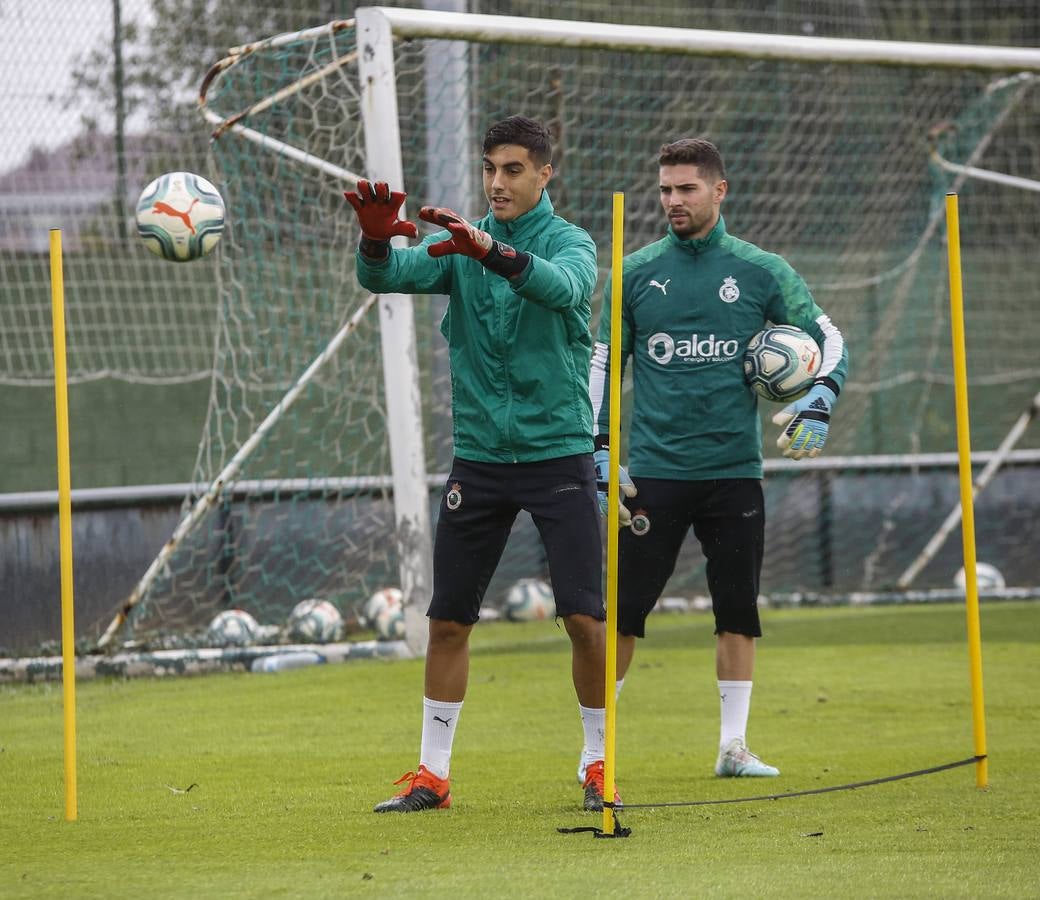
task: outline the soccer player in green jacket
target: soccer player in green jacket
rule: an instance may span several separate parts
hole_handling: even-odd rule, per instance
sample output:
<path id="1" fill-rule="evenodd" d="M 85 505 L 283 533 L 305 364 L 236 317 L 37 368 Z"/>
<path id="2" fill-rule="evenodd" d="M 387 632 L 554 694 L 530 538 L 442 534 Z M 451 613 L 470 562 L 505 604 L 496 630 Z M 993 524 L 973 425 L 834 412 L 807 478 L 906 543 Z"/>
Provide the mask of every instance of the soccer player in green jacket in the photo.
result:
<path id="1" fill-rule="evenodd" d="M 435 538 L 433 598 L 430 605 L 422 735 L 418 769 L 402 777 L 403 792 L 374 807 L 376 812 L 406 812 L 450 806 L 449 761 L 468 679 L 468 638 L 518 511 L 529 510 L 545 547 L 557 609 L 572 643 L 572 674 L 584 730 L 585 809 L 603 809 L 605 618 L 601 587 L 602 558 L 588 378 L 592 348 L 591 297 L 597 278 L 596 247 L 587 232 L 555 215 L 545 187 L 552 173 L 550 135 L 540 123 L 515 115 L 492 126 L 483 139 L 483 182 L 490 210 L 473 224 L 447 208 L 423 207 L 418 217 L 441 228 L 410 249 L 391 248 L 392 235 L 417 236 L 416 225 L 398 218 L 405 196 L 382 183 L 359 182 L 357 191 L 345 193 L 358 217 L 362 233 L 357 259 L 358 281 L 370 291 L 447 294 L 450 300 L 440 328 L 449 345 L 453 407 L 454 460 L 441 498 Z"/>
<path id="2" fill-rule="evenodd" d="M 847 351 L 841 334 L 815 302 L 803 280 L 786 261 L 728 233 L 720 211 L 729 185 L 718 148 L 703 139 L 682 139 L 662 146 L 659 157 L 660 200 L 669 225 L 666 236 L 626 257 L 623 264 L 622 364 L 632 361 L 633 399 L 627 471 L 618 473 L 631 509 L 621 508 L 619 546 L 618 689 L 633 658 L 636 637 L 645 636 L 645 621 L 673 572 L 683 540 L 691 526 L 707 560 L 706 573 L 715 619 L 717 676 L 721 707 L 720 744 L 714 772 L 720 776 L 775 776 L 780 773 L 748 750 L 746 740 L 756 640 L 761 634 L 757 603 L 764 544 L 763 464 L 756 396 L 745 382 L 742 359 L 749 340 L 769 323 L 795 325 L 812 335 L 822 350 L 823 361 L 810 392 L 772 417 L 783 428 L 776 444 L 791 458 L 815 457 L 824 447 L 833 408 L 846 378 Z M 610 286 L 608 281 L 592 363 L 590 390 L 597 421 L 595 461 L 602 488 L 608 477 Z"/>

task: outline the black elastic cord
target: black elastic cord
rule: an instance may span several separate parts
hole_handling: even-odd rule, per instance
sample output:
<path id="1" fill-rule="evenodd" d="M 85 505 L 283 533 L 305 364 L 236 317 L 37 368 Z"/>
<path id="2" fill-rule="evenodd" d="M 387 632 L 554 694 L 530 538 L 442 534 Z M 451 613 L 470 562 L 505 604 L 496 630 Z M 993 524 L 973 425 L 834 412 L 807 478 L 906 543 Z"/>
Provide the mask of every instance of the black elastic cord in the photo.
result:
<path id="1" fill-rule="evenodd" d="M 690 801 L 635 804 L 619 804 L 615 808 L 624 810 L 726 804 L 784 799 L 854 789 L 931 774 L 975 763 L 987 758 L 984 754 L 954 762 L 905 773 L 842 785 L 781 794 L 736 798 Z"/>
<path id="2" fill-rule="evenodd" d="M 617 810 L 623 810 L 727 804 L 785 799 L 854 789 L 931 774 L 979 762 L 987 758 L 987 755 L 977 755 L 963 760 L 890 776 L 841 785 L 788 793 L 750 797 L 692 801 L 648 803 L 642 804 L 618 804 L 605 801 L 603 806 L 611 810 L 614 823 L 613 833 L 606 833 L 599 827 L 588 826 L 556 829 L 561 834 L 593 833 L 596 838 L 619 838 L 628 837 L 631 833 L 631 829 L 622 827 L 617 819 Z"/>

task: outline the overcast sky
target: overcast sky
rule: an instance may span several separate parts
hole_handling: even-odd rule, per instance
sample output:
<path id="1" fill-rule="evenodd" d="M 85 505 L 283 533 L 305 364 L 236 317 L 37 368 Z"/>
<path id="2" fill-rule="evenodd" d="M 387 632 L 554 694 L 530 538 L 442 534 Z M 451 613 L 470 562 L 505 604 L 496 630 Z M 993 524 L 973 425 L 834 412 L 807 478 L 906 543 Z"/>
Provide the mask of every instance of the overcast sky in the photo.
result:
<path id="1" fill-rule="evenodd" d="M 3 98 L 0 108 L 0 173 L 22 164 L 33 146 L 52 148 L 69 140 L 79 129 L 79 110 L 62 111 L 60 99 L 69 94 L 75 58 L 104 42 L 111 42 L 113 26 L 112 0 L 0 0 L 0 82 Z M 123 20 L 141 16 L 150 6 L 149 0 L 121 0 Z"/>

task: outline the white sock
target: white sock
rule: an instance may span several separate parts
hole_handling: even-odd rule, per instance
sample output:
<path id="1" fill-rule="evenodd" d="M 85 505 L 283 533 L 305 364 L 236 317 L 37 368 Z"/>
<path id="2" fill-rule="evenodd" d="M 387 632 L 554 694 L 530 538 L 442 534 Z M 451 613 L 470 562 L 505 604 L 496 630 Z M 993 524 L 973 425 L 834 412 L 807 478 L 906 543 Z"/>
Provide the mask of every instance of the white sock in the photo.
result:
<path id="1" fill-rule="evenodd" d="M 624 677 L 616 681 L 616 690 L 615 699 L 619 698 L 624 682 Z"/>
<path id="2" fill-rule="evenodd" d="M 583 766 L 587 766 L 596 761 L 604 759 L 605 749 L 605 708 L 587 708 L 578 704 L 584 731 L 584 745 L 582 753 Z"/>
<path id="3" fill-rule="evenodd" d="M 424 697 L 422 702 L 424 706 L 420 763 L 431 772 L 441 778 L 447 778 L 449 773 L 451 752 L 458 719 L 463 703 L 434 701 Z"/>
<path id="4" fill-rule="evenodd" d="M 752 689 L 752 681 L 741 681 L 719 680 L 718 685 L 720 697 L 720 748 L 725 747 L 734 737 L 746 743 L 746 733 Z"/>

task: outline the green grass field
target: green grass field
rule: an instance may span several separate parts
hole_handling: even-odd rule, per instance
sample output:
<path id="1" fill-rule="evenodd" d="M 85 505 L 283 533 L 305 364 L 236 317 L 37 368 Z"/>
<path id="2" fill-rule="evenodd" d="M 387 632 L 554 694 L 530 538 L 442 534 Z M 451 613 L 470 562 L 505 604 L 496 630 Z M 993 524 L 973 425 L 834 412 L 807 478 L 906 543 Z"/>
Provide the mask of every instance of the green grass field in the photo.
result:
<path id="1" fill-rule="evenodd" d="M 1035 676 L 1040 646 L 1040 603 L 984 604 L 982 618 L 990 788 L 977 790 L 974 766 L 850 791 L 774 801 L 627 811 L 620 816 L 633 835 L 622 841 L 556 833 L 556 828 L 600 824 L 602 816 L 582 814 L 574 771 L 582 734 L 569 678 L 568 640 L 554 623 L 480 625 L 475 633 L 470 687 L 455 743 L 452 810 L 406 816 L 374 816 L 370 807 L 396 790 L 390 783 L 417 763 L 422 662 L 361 662 L 274 674 L 84 683 L 79 686 L 79 821 L 64 823 L 61 686 L 54 684 L 0 689 L 0 897 L 335 897 L 350 896 L 537 897 L 1022 897 L 1038 895 L 1040 686 Z M 971 757 L 973 752 L 965 616 L 959 605 L 899 608 L 765 611 L 749 737 L 751 746 L 783 770 L 779 780 L 718 780 L 712 774 L 718 727 L 710 616 L 654 617 L 619 703 L 617 760 L 621 793 L 628 803 L 719 799 L 804 790 L 887 776 Z"/>

